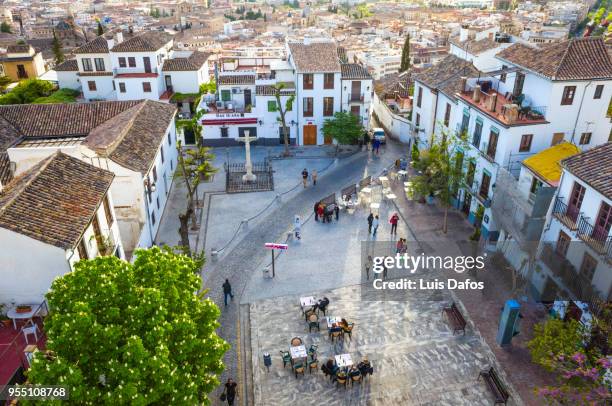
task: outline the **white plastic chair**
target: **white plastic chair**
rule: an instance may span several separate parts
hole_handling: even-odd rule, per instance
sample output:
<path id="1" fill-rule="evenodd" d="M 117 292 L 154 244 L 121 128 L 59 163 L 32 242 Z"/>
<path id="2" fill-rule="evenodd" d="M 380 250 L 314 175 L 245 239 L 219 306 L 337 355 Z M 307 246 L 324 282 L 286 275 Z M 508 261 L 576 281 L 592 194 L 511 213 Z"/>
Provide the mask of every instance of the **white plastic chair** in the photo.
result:
<path id="1" fill-rule="evenodd" d="M 28 339 L 28 335 L 33 334 L 35 338 L 35 342 L 39 341 L 38 340 L 37 335 L 38 328 L 37 324 L 33 323 L 32 325 L 25 327 L 27 326 L 22 327 L 22 332 L 23 332 L 26 343 L 27 344 L 29 344 Z"/>

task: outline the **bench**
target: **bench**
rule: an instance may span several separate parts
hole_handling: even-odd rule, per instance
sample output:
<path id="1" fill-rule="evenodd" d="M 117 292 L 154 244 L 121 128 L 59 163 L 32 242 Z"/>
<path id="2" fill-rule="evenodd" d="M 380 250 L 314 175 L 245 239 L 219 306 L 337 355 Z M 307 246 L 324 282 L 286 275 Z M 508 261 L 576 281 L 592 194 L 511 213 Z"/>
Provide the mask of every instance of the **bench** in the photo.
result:
<path id="1" fill-rule="evenodd" d="M 465 336 L 465 327 L 467 323 L 454 302 L 448 307 L 443 307 L 443 311 L 446 315 L 453 329 L 453 336 L 458 331 L 462 331 Z"/>
<path id="2" fill-rule="evenodd" d="M 495 396 L 495 404 L 502 403 L 505 405 L 510 396 L 504 385 L 493 368 L 494 367 L 489 367 L 488 369 L 480 371 L 478 379 L 482 377 Z"/>

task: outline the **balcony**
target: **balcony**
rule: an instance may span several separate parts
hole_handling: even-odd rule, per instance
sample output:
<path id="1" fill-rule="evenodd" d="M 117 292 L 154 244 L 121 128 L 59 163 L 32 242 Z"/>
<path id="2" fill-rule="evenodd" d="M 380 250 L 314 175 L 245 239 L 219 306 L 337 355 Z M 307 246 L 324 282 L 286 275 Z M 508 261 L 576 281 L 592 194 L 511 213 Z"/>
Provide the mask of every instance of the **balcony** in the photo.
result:
<path id="1" fill-rule="evenodd" d="M 609 232 L 604 229 L 598 228 L 589 223 L 585 217 L 581 216 L 578 223 L 577 232 L 578 237 L 596 252 L 600 255 L 604 256 L 608 262 L 612 257 L 612 236 L 609 235 Z"/>
<path id="2" fill-rule="evenodd" d="M 114 254 L 118 246 L 118 238 L 116 238 L 112 229 L 108 229 L 105 236 L 100 236 L 98 240 L 98 245 L 99 255 L 104 256 L 108 256 Z"/>
<path id="3" fill-rule="evenodd" d="M 546 106 L 522 106 L 519 100 L 515 100 L 500 93 L 492 89 L 490 82 L 481 82 L 478 84 L 470 85 L 466 82 L 464 89 L 458 96 L 463 100 L 495 120 L 507 126 L 539 124 L 547 123 L 545 118 L 546 110 Z"/>
<path id="4" fill-rule="evenodd" d="M 573 208 L 568 207 L 568 205 L 564 203 L 560 197 L 556 197 L 553 208 L 553 216 L 555 217 L 562 223 L 571 230 L 577 230 L 577 222 L 579 213 L 579 209 Z"/>
<path id="5" fill-rule="evenodd" d="M 350 96 L 349 101 L 352 102 L 364 102 L 364 94 L 355 93 L 351 93 Z"/>

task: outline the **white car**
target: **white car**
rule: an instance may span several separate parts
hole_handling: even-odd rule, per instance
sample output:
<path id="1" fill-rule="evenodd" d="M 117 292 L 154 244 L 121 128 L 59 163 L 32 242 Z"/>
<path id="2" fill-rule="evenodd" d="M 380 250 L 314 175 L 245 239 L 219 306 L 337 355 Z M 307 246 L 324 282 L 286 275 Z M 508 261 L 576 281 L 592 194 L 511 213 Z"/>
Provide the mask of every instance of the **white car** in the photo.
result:
<path id="1" fill-rule="evenodd" d="M 386 142 L 386 138 L 384 130 L 381 128 L 373 128 L 372 131 L 372 138 L 378 140 L 381 144 L 385 144 Z"/>

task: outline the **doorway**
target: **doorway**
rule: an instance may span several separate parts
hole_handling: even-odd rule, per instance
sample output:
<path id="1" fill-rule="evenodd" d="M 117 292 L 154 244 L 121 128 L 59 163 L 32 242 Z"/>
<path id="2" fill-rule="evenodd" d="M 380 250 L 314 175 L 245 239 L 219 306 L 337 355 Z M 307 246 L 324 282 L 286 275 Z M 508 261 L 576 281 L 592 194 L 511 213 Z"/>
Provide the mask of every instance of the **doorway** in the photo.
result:
<path id="1" fill-rule="evenodd" d="M 523 86 L 524 84 L 525 76 L 522 72 L 517 72 L 516 75 L 513 91 L 513 96 L 517 97 L 518 96 L 523 93 Z"/>
<path id="2" fill-rule="evenodd" d="M 463 202 L 463 204 L 461 210 L 466 216 L 469 216 L 471 204 L 472 195 L 469 193 L 465 192 L 464 195 L 465 196 Z"/>
<path id="3" fill-rule="evenodd" d="M 172 87 L 172 83 L 171 76 L 169 75 L 165 75 L 165 81 L 166 89 L 171 92 L 172 92 L 173 88 Z"/>
<path id="4" fill-rule="evenodd" d="M 150 73 L 152 72 L 150 58 L 148 57 L 143 57 L 143 60 L 145 73 Z"/>
<path id="5" fill-rule="evenodd" d="M 247 106 L 251 106 L 252 108 L 252 99 L 251 90 L 249 89 L 245 89 L 244 92 L 244 105 L 246 110 Z"/>
<path id="6" fill-rule="evenodd" d="M 317 143 L 317 126 L 315 125 L 304 125 L 303 128 L 303 144 L 306 145 L 316 145 Z"/>

